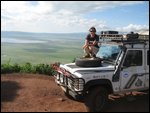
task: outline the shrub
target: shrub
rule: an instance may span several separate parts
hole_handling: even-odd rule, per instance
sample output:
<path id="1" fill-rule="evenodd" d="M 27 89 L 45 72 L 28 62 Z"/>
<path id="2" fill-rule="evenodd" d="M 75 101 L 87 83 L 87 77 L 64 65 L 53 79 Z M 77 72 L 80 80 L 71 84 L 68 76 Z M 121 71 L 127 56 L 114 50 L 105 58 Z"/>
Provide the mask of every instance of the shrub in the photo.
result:
<path id="1" fill-rule="evenodd" d="M 16 62 L 13 66 L 13 71 L 16 72 L 20 72 L 21 68 Z"/>
<path id="2" fill-rule="evenodd" d="M 21 67 L 21 71 L 19 72 L 30 73 L 31 72 L 32 66 L 30 63 L 26 63 Z"/>
<path id="3" fill-rule="evenodd" d="M 1 67 L 1 73 L 9 73 L 13 72 L 13 69 L 11 65 L 7 64 L 2 64 Z"/>
<path id="4" fill-rule="evenodd" d="M 48 75 L 53 75 L 54 71 L 51 66 L 52 65 L 44 64 L 31 65 L 31 63 L 26 63 L 21 66 L 16 63 L 13 65 L 11 65 L 8 63 L 4 64 L 1 64 L 1 74 L 10 73 L 16 72 L 19 73 L 17 72 L 30 73 L 36 73 Z"/>
<path id="5" fill-rule="evenodd" d="M 39 64 L 35 66 L 36 70 L 36 72 L 40 73 L 38 74 L 42 74 L 51 75 L 53 72 L 53 70 L 51 66 L 47 64 Z"/>
<path id="6" fill-rule="evenodd" d="M 10 63 L 11 59 L 9 59 L 9 60 L 6 64 L 2 64 L 1 67 L 1 73 L 10 73 L 14 72 L 12 64 L 11 66 Z"/>

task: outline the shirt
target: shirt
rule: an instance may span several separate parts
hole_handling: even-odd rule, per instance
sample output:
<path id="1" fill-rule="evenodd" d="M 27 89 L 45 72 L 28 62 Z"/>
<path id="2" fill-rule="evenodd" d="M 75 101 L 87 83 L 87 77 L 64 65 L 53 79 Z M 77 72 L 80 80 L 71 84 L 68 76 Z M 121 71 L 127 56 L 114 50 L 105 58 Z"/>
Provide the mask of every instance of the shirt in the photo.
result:
<path id="1" fill-rule="evenodd" d="M 89 33 L 86 38 L 86 40 L 90 41 L 94 41 L 92 42 L 96 41 L 99 42 L 99 37 L 96 33 L 94 37 L 91 37 L 91 35 Z M 95 46 L 95 47 L 99 48 L 98 44 L 97 44 L 93 46 Z"/>

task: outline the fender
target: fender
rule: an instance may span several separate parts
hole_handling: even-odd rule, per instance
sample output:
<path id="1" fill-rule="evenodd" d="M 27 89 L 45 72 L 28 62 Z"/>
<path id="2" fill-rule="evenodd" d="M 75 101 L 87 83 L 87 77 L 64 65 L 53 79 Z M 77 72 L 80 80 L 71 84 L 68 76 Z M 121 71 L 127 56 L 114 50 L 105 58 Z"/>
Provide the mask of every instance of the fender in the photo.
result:
<path id="1" fill-rule="evenodd" d="M 92 87 L 99 86 L 103 86 L 108 89 L 109 93 L 112 93 L 113 91 L 112 85 L 110 80 L 106 79 L 95 79 L 97 80 L 92 80 L 86 83 L 84 87 L 84 92 L 85 92 L 92 88 Z"/>

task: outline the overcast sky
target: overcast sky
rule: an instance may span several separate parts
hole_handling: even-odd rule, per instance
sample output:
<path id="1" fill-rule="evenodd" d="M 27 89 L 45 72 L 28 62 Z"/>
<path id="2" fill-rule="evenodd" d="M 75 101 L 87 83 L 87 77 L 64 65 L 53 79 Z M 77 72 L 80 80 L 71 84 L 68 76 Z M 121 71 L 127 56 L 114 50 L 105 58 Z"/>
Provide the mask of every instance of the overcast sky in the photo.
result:
<path id="1" fill-rule="evenodd" d="M 1 1 L 1 30 L 4 31 L 17 31 L 34 32 L 57 33 L 83 32 L 87 32 L 88 30 L 91 26 L 95 26 L 97 30 L 97 31 L 108 30 L 117 30 L 122 32 L 126 32 L 144 30 L 149 30 L 149 1 Z"/>

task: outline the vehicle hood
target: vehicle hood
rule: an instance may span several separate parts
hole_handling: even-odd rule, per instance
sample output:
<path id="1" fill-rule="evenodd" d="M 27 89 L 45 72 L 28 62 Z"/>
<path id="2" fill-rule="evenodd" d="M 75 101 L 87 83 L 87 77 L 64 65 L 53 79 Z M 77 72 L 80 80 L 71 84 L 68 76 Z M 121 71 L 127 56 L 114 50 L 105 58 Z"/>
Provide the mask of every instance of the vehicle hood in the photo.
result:
<path id="1" fill-rule="evenodd" d="M 114 71 L 115 70 L 115 66 L 111 64 L 107 64 L 107 63 L 102 64 L 102 66 L 98 67 L 80 67 L 75 65 L 75 63 L 71 63 L 67 64 L 61 64 L 60 67 L 66 70 L 67 71 L 68 71 L 73 74 L 77 72 L 90 72 L 97 71 L 95 72 L 102 71 Z"/>

